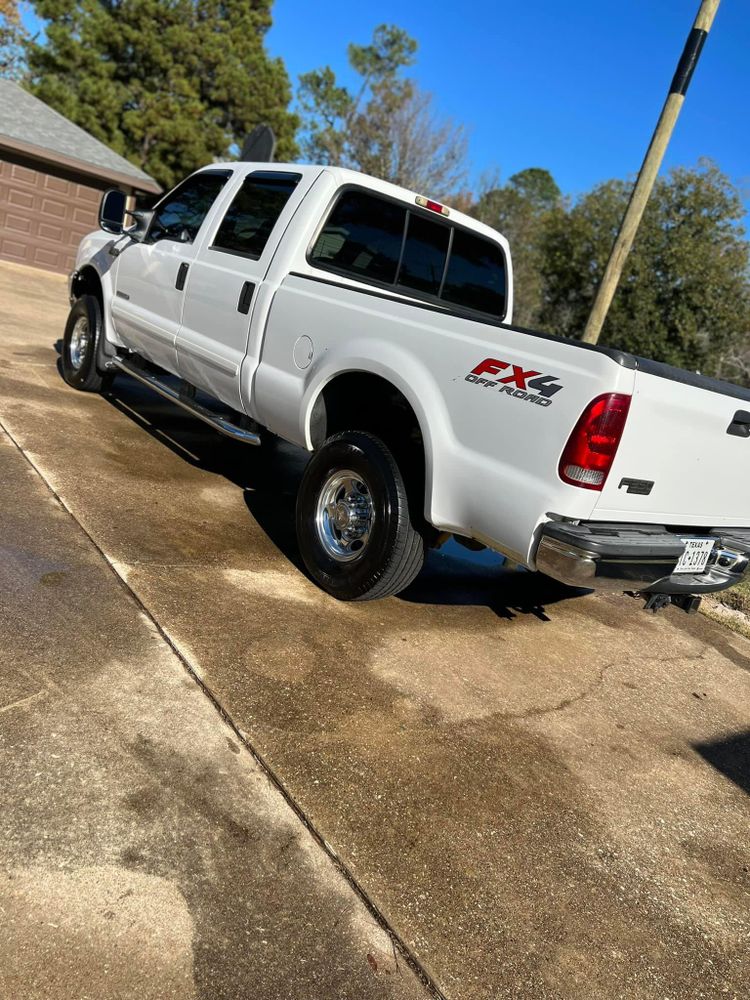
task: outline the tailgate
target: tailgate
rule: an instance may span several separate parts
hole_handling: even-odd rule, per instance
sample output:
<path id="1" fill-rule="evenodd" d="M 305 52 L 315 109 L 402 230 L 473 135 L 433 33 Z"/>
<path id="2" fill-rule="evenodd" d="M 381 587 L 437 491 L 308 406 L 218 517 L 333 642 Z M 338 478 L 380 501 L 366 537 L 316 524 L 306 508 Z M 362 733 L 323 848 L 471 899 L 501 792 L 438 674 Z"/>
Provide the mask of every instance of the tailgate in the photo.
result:
<path id="1" fill-rule="evenodd" d="M 743 436 L 743 419 L 750 419 L 750 390 L 639 359 L 630 411 L 612 469 L 593 513 L 595 519 L 703 527 L 750 526 L 750 437 Z"/>

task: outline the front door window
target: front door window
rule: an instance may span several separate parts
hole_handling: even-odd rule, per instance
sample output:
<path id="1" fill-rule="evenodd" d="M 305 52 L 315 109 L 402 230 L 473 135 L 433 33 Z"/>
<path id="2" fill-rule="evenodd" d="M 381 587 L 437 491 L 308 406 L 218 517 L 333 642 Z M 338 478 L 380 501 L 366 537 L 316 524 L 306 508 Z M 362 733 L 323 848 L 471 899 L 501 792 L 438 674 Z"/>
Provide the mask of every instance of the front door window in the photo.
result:
<path id="1" fill-rule="evenodd" d="M 166 239 L 187 243 L 194 241 L 205 218 L 230 175 L 228 171 L 208 171 L 192 175 L 180 184 L 160 202 L 155 211 L 146 241 L 151 243 Z"/>

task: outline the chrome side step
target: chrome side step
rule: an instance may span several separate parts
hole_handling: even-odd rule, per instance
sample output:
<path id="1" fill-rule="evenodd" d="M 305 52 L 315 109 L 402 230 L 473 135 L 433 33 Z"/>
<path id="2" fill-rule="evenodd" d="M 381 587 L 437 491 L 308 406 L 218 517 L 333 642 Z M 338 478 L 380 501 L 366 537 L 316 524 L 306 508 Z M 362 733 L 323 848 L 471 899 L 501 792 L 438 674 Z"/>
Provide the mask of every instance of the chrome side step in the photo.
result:
<path id="1" fill-rule="evenodd" d="M 129 375 L 170 401 L 181 407 L 219 432 L 238 441 L 257 446 L 261 444 L 260 435 L 255 431 L 239 426 L 226 417 L 216 413 L 197 402 L 186 393 L 182 393 L 164 382 L 136 358 L 117 356 L 111 359 L 113 365 L 124 373 Z"/>

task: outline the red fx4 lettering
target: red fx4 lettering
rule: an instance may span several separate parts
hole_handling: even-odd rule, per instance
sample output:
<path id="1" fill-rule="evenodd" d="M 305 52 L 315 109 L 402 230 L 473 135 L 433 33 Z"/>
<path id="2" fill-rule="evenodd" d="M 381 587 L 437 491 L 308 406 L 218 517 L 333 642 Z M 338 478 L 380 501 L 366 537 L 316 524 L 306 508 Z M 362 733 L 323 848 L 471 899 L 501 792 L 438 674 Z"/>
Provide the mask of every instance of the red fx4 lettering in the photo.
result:
<path id="1" fill-rule="evenodd" d="M 483 361 L 472 370 L 472 374 L 479 375 L 487 374 L 496 375 L 502 370 L 512 367 L 513 374 L 498 380 L 500 384 L 507 384 L 514 383 L 520 389 L 524 390 L 527 388 L 526 383 L 526 379 L 535 377 L 541 374 L 539 371 L 533 370 L 526 371 L 520 366 L 497 360 L 497 359 L 488 358 Z"/>
<path id="2" fill-rule="evenodd" d="M 543 397 L 548 398 L 560 391 L 563 387 L 556 376 L 544 375 L 535 370 L 525 370 L 522 366 L 494 358 L 486 358 L 477 365 L 471 372 L 471 376 L 490 376 L 486 378 L 478 379 L 481 383 L 489 385 L 506 385 L 513 384 L 520 390 L 531 390 Z M 498 379 L 498 375 L 509 368 L 513 370 L 511 374 Z"/>

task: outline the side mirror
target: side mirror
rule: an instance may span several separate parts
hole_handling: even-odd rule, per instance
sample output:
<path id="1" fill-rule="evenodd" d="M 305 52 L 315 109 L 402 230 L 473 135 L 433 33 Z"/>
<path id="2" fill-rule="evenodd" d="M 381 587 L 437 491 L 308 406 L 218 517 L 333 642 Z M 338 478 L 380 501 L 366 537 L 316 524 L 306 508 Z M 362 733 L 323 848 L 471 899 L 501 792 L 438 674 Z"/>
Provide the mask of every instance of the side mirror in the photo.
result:
<path id="1" fill-rule="evenodd" d="M 100 204 L 98 222 L 101 229 L 111 234 L 118 235 L 122 234 L 126 202 L 126 195 L 118 189 L 109 189 L 103 196 Z"/>
<path id="2" fill-rule="evenodd" d="M 154 214 L 153 210 L 135 209 L 137 210 L 127 210 L 125 214 L 134 220 L 134 224 L 126 230 L 126 234 L 135 242 L 143 242 L 149 230 L 152 218 Z"/>

